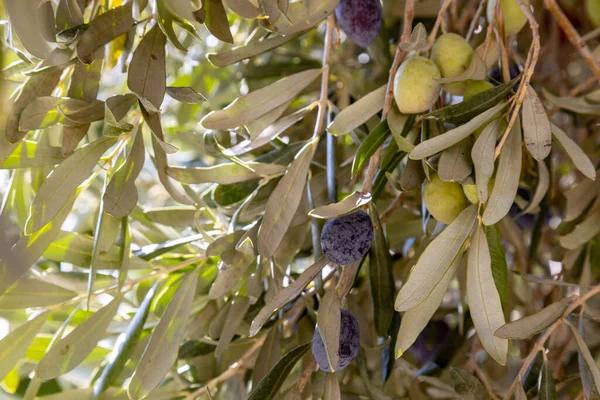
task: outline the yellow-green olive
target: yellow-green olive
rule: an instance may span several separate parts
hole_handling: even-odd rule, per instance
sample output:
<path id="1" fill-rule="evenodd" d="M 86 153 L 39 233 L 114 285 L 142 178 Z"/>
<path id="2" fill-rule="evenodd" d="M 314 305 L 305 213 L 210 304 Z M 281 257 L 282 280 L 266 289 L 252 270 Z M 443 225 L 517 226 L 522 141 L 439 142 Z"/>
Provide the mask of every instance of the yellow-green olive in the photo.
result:
<path id="1" fill-rule="evenodd" d="M 469 205 L 469 201 L 466 196 L 460 184 L 456 182 L 445 182 L 441 180 L 437 174 L 432 176 L 430 181 L 424 185 L 423 200 L 428 210 L 435 219 L 445 224 L 449 224 Z"/>
<path id="2" fill-rule="evenodd" d="M 435 62 L 439 69 L 443 78 L 452 78 L 461 74 L 469 67 L 473 54 L 473 49 L 465 39 L 459 35 L 452 33 L 446 33 L 437 38 L 432 48 L 431 55 L 431 59 Z M 462 95 L 466 86 L 465 82 L 451 82 L 443 85 L 444 90 L 456 95 Z"/>
<path id="3" fill-rule="evenodd" d="M 393 93 L 397 105 L 400 112 L 406 114 L 415 114 L 427 111 L 435 102 L 438 99 L 441 87 L 439 80 L 441 76 L 440 72 L 435 63 L 425 57 L 415 56 L 407 59 L 402 63 L 395 76 Z"/>
<path id="4" fill-rule="evenodd" d="M 523 28 L 527 21 L 527 18 L 522 10 L 516 0 L 500 0 L 500 7 L 502 11 L 505 33 L 508 35 L 516 34 Z M 494 14 L 494 9 L 496 6 L 498 0 L 489 0 L 487 6 L 487 13 L 488 21 L 491 21 Z M 530 1 L 528 0 L 522 0 L 525 4 L 529 5 Z"/>

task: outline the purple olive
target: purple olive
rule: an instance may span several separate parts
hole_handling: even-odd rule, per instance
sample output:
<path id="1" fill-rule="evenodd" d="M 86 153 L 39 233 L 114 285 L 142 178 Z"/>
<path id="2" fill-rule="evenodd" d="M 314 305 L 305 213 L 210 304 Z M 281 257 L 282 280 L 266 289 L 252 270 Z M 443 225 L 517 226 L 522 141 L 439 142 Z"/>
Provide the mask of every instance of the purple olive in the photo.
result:
<path id="1" fill-rule="evenodd" d="M 370 216 L 365 212 L 361 210 L 343 216 L 329 219 L 324 226 L 321 235 L 321 245 L 324 256 L 331 262 L 341 265 L 347 265 L 359 261 L 368 251 L 372 243 L 374 236 L 372 222 Z"/>
<path id="2" fill-rule="evenodd" d="M 350 40 L 359 46 L 366 48 L 372 43 L 379 33 L 382 26 L 382 8 L 379 0 L 341 0 L 335 10 L 335 14 L 340 27 Z"/>
<path id="3" fill-rule="evenodd" d="M 360 347 L 360 332 L 358 323 L 354 316 L 347 310 L 341 309 L 341 316 L 340 339 L 338 352 L 339 360 L 336 370 L 340 370 L 348 366 L 358 355 Z M 321 370 L 325 372 L 330 372 L 331 370 L 327 357 L 324 343 L 319 332 L 318 326 L 316 328 L 313 336 L 312 347 L 312 352 Z"/>

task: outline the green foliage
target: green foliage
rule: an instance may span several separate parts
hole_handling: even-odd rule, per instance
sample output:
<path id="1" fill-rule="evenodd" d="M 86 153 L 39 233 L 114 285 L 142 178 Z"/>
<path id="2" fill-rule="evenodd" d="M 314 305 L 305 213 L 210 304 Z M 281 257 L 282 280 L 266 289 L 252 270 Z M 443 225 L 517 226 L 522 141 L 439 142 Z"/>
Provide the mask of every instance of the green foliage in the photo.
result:
<path id="1" fill-rule="evenodd" d="M 526 13 L 529 1 L 487 1 L 487 19 L 475 17 L 478 1 L 422 2 L 383 0 L 373 28 L 359 33 L 344 15 L 338 0 L 51 0 L 0 1 L 0 327 L 0 390 L 17 399 L 305 399 L 548 398 L 597 397 L 600 390 L 598 349 L 600 204 L 597 176 L 600 109 L 598 33 L 590 28 L 598 16 L 575 11 L 567 1 L 534 2 L 535 13 Z M 375 238 L 361 261 L 339 266 L 322 255 L 320 240 L 323 222 L 368 209 Z M 321 372 L 310 349 L 317 323 L 329 366 L 342 359 L 340 315 L 353 314 L 360 329 L 360 344 L 342 371 Z M 451 188 L 458 205 L 442 192 L 431 190 L 435 186 Z M 569 25 L 560 8 L 568 9 Z"/>

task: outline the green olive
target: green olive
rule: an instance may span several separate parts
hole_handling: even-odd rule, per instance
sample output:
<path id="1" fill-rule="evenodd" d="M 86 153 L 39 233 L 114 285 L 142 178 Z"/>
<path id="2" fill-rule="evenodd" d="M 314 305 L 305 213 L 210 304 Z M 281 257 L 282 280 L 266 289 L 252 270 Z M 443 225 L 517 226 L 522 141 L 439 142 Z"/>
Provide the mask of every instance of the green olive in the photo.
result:
<path id="1" fill-rule="evenodd" d="M 527 21 L 527 18 L 520 7 L 516 0 L 499 0 L 503 16 L 505 33 L 508 35 L 512 35 L 518 33 L 523 28 Z M 487 13 L 488 21 L 491 21 L 494 14 L 494 9 L 498 0 L 489 0 L 487 6 Z M 529 5 L 530 1 L 528 0 L 522 0 L 525 4 Z"/>
<path id="2" fill-rule="evenodd" d="M 462 187 L 464 193 L 467 198 L 471 203 L 476 204 L 479 202 L 479 197 L 478 197 L 476 184 L 463 184 Z M 493 188 L 495 180 L 493 176 L 489 181 L 488 184 L 488 197 L 491 192 Z"/>
<path id="3" fill-rule="evenodd" d="M 431 55 L 431 59 L 435 62 L 439 69 L 443 78 L 452 78 L 461 74 L 469 67 L 473 54 L 473 49 L 465 39 L 459 35 L 452 33 L 446 33 L 437 38 L 432 48 Z M 451 82 L 443 85 L 444 90 L 456 95 L 462 95 L 466 85 L 464 82 Z"/>
<path id="4" fill-rule="evenodd" d="M 476 95 L 486 91 L 494 87 L 494 85 L 488 81 L 478 80 L 468 80 L 466 86 L 465 90 L 463 94 L 464 100 L 467 100 L 471 98 Z"/>
<path id="5" fill-rule="evenodd" d="M 439 82 L 441 75 L 439 70 L 435 63 L 425 57 L 415 56 L 404 61 L 395 75 L 393 92 L 396 103 L 400 112 L 406 114 L 415 114 L 427 111 L 435 102 L 439 96 L 441 86 Z"/>
<path id="6" fill-rule="evenodd" d="M 430 181 L 425 184 L 423 198 L 425 205 L 433 217 L 440 222 L 445 224 L 449 224 L 469 205 L 469 201 L 466 196 L 460 184 L 456 182 L 445 182 L 441 180 L 437 174 L 432 176 Z"/>
<path id="7" fill-rule="evenodd" d="M 590 20 L 594 26 L 599 27 L 600 27 L 600 1 L 596 0 L 585 0 L 585 5 L 586 11 Z"/>

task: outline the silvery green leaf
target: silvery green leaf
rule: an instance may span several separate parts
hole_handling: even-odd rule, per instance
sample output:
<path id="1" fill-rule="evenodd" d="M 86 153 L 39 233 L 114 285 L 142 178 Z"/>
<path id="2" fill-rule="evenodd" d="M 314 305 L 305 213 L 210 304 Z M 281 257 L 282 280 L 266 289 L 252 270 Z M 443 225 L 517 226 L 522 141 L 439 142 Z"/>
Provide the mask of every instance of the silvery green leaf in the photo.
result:
<path id="1" fill-rule="evenodd" d="M 594 166 L 583 150 L 579 147 L 575 141 L 571 139 L 568 135 L 557 126 L 552 123 L 552 132 L 557 141 L 558 141 L 572 161 L 576 168 L 580 170 L 584 175 L 590 179 L 594 180 L 596 175 L 596 171 Z"/>
<path id="2" fill-rule="evenodd" d="M 347 214 L 370 203 L 372 197 L 370 193 L 365 193 L 357 191 L 346 197 L 342 200 L 336 203 L 333 203 L 318 207 L 310 211 L 309 215 L 313 217 L 327 219 L 342 215 Z"/>
<path id="3" fill-rule="evenodd" d="M 459 256 L 462 248 L 474 225 L 477 215 L 477 205 L 472 205 L 466 209 L 429 244 L 413 268 L 408 279 L 400 291 L 396 299 L 395 305 L 396 311 L 405 311 L 417 306 L 425 300 L 439 284 L 447 272 Z"/>
<path id="4" fill-rule="evenodd" d="M 600 204 L 597 200 L 583 220 L 575 226 L 575 228 L 569 233 L 560 237 L 560 243 L 562 247 L 572 250 L 581 246 L 597 235 L 600 231 Z"/>
<path id="5" fill-rule="evenodd" d="M 494 151 L 496 142 L 496 138 L 500 130 L 501 123 L 501 119 L 495 119 L 488 124 L 483 130 L 475 142 L 471 152 L 472 159 L 475 169 L 475 178 L 477 190 L 477 195 L 480 201 L 485 203 L 488 199 L 488 184 L 494 172 Z"/>
<path id="6" fill-rule="evenodd" d="M 387 85 L 384 85 L 379 88 L 365 95 L 357 101 L 344 109 L 336 116 L 334 120 L 327 128 L 328 132 L 336 136 L 348 133 L 363 124 L 374 115 L 382 110 L 387 87 Z"/>
<path id="7" fill-rule="evenodd" d="M 523 133 L 527 149 L 534 159 L 540 161 L 547 157 L 550 153 L 552 145 L 552 133 L 549 119 L 545 109 L 535 90 L 529 85 L 523 102 L 522 109 Z"/>
<path id="8" fill-rule="evenodd" d="M 460 182 L 467 178 L 471 173 L 473 168 L 473 163 L 471 157 L 471 149 L 473 145 L 473 141 L 469 136 L 458 143 L 443 151 L 439 160 L 438 169 L 438 174 L 442 180 L 447 182 L 452 181 Z"/>
<path id="9" fill-rule="evenodd" d="M 332 286 L 324 295 L 320 304 L 317 316 L 317 327 L 324 345 L 328 361 L 332 371 L 336 370 L 339 360 L 340 333 L 341 325 L 341 300 L 338 294 L 336 287 Z"/>
<path id="10" fill-rule="evenodd" d="M 526 339 L 541 332 L 561 317 L 568 307 L 571 302 L 567 299 L 562 300 L 551 304 L 536 313 L 506 324 L 495 331 L 494 335 L 500 338 L 509 339 Z"/>
<path id="11" fill-rule="evenodd" d="M 141 98 L 146 100 L 155 108 L 159 109 L 163 100 L 166 89 L 165 51 L 166 39 L 157 23 L 143 38 L 135 50 L 129 67 L 127 79 L 127 85 L 131 91 Z"/>

